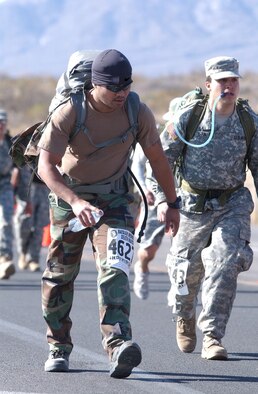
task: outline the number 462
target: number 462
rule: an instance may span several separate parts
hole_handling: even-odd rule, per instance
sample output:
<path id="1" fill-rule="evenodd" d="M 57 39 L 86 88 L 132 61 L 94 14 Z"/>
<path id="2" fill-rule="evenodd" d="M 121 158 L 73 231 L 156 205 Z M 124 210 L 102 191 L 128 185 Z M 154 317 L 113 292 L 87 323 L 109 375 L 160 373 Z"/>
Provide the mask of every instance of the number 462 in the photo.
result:
<path id="1" fill-rule="evenodd" d="M 117 242 L 113 239 L 110 243 L 108 249 L 109 250 L 111 250 L 113 255 L 115 255 L 117 254 L 121 256 L 124 256 L 124 258 L 130 261 L 131 259 L 130 255 L 133 250 L 133 246 L 129 243 L 122 240 L 120 240 Z"/>

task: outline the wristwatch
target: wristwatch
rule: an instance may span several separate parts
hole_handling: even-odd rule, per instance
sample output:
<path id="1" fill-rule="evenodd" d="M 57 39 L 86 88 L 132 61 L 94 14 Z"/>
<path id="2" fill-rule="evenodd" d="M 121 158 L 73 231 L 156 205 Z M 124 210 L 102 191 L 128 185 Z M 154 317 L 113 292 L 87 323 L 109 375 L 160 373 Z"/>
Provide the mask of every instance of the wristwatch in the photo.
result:
<path id="1" fill-rule="evenodd" d="M 181 207 L 181 197 L 177 197 L 175 201 L 173 202 L 167 202 L 168 207 L 174 209 L 180 209 Z"/>

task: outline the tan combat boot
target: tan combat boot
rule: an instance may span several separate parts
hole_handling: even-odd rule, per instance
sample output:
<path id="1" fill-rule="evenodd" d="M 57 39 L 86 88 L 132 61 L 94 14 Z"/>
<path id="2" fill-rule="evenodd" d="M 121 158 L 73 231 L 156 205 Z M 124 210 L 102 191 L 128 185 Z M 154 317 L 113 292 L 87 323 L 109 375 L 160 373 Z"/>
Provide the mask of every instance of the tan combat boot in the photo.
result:
<path id="1" fill-rule="evenodd" d="M 18 261 L 18 268 L 21 270 L 26 270 L 28 267 L 28 262 L 26 260 L 26 256 L 25 254 L 21 254 Z"/>
<path id="2" fill-rule="evenodd" d="M 214 338 L 209 337 L 205 337 L 203 342 L 203 346 L 202 350 L 201 357 L 208 360 L 227 360 L 228 358 L 227 350 L 222 346 L 221 341 Z"/>
<path id="3" fill-rule="evenodd" d="M 193 317 L 189 319 L 185 319 L 181 317 L 177 317 L 177 325 L 176 334 L 177 344 L 179 348 L 182 352 L 189 353 L 193 352 L 196 346 L 197 339 L 196 338 L 196 321 L 195 314 Z"/>
<path id="4" fill-rule="evenodd" d="M 15 267 L 11 259 L 7 256 L 1 256 L 0 259 L 0 279 L 7 279 L 12 275 L 15 273 Z"/>
<path id="5" fill-rule="evenodd" d="M 35 272 L 40 271 L 40 266 L 38 262 L 34 261 L 30 261 L 28 264 L 28 269 L 33 272 Z"/>

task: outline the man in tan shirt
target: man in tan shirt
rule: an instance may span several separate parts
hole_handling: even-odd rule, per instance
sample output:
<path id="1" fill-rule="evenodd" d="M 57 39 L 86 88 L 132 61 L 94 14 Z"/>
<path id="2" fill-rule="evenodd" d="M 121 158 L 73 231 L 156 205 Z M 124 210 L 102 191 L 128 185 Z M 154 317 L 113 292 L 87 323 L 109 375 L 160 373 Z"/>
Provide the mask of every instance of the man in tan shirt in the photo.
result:
<path id="1" fill-rule="evenodd" d="M 131 132 L 125 105 L 129 95 L 132 82 L 132 70 L 129 60 L 120 52 L 113 49 L 102 51 L 93 61 L 92 70 L 92 89 L 86 92 L 87 115 L 84 128 L 69 142 L 69 136 L 74 128 L 77 113 L 69 101 L 55 111 L 39 143 L 40 151 L 38 171 L 40 176 L 50 189 L 51 231 L 52 240 L 47 259 L 47 267 L 43 275 L 43 314 L 48 326 L 47 335 L 50 350 L 49 357 L 45 364 L 45 372 L 69 371 L 69 357 L 73 346 L 70 334 L 71 322 L 69 315 L 72 305 L 74 281 L 79 272 L 81 256 L 87 237 L 91 239 L 98 272 L 98 291 L 100 322 L 103 346 L 109 355 L 110 365 L 110 376 L 116 378 L 126 378 L 141 361 L 141 349 L 132 339 L 131 327 L 129 319 L 130 309 L 130 290 L 128 277 L 133 254 L 134 221 L 127 206 L 133 201 L 127 186 L 127 167 L 132 144 L 135 138 Z M 178 201 L 175 190 L 173 176 L 161 145 L 153 114 L 145 104 L 140 103 L 136 140 L 142 147 L 152 167 L 157 180 L 163 190 L 170 207 L 164 204 L 158 219 L 166 223 L 166 230 L 176 235 L 179 223 Z M 69 221 L 76 216 L 85 229 L 78 232 L 73 232 Z M 103 214 L 96 224 L 93 213 Z M 128 130 L 127 136 L 121 142 L 116 140 Z"/>

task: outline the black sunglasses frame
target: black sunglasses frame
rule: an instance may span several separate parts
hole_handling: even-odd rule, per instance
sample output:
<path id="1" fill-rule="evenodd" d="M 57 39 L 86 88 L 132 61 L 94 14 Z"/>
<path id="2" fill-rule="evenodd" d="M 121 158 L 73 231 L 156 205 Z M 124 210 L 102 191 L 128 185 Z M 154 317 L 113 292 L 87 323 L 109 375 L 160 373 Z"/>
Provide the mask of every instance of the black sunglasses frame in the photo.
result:
<path id="1" fill-rule="evenodd" d="M 105 85 L 105 88 L 114 93 L 117 93 L 123 90 L 124 91 L 128 90 L 129 89 L 131 84 L 129 84 L 125 86 L 113 85 Z"/>

